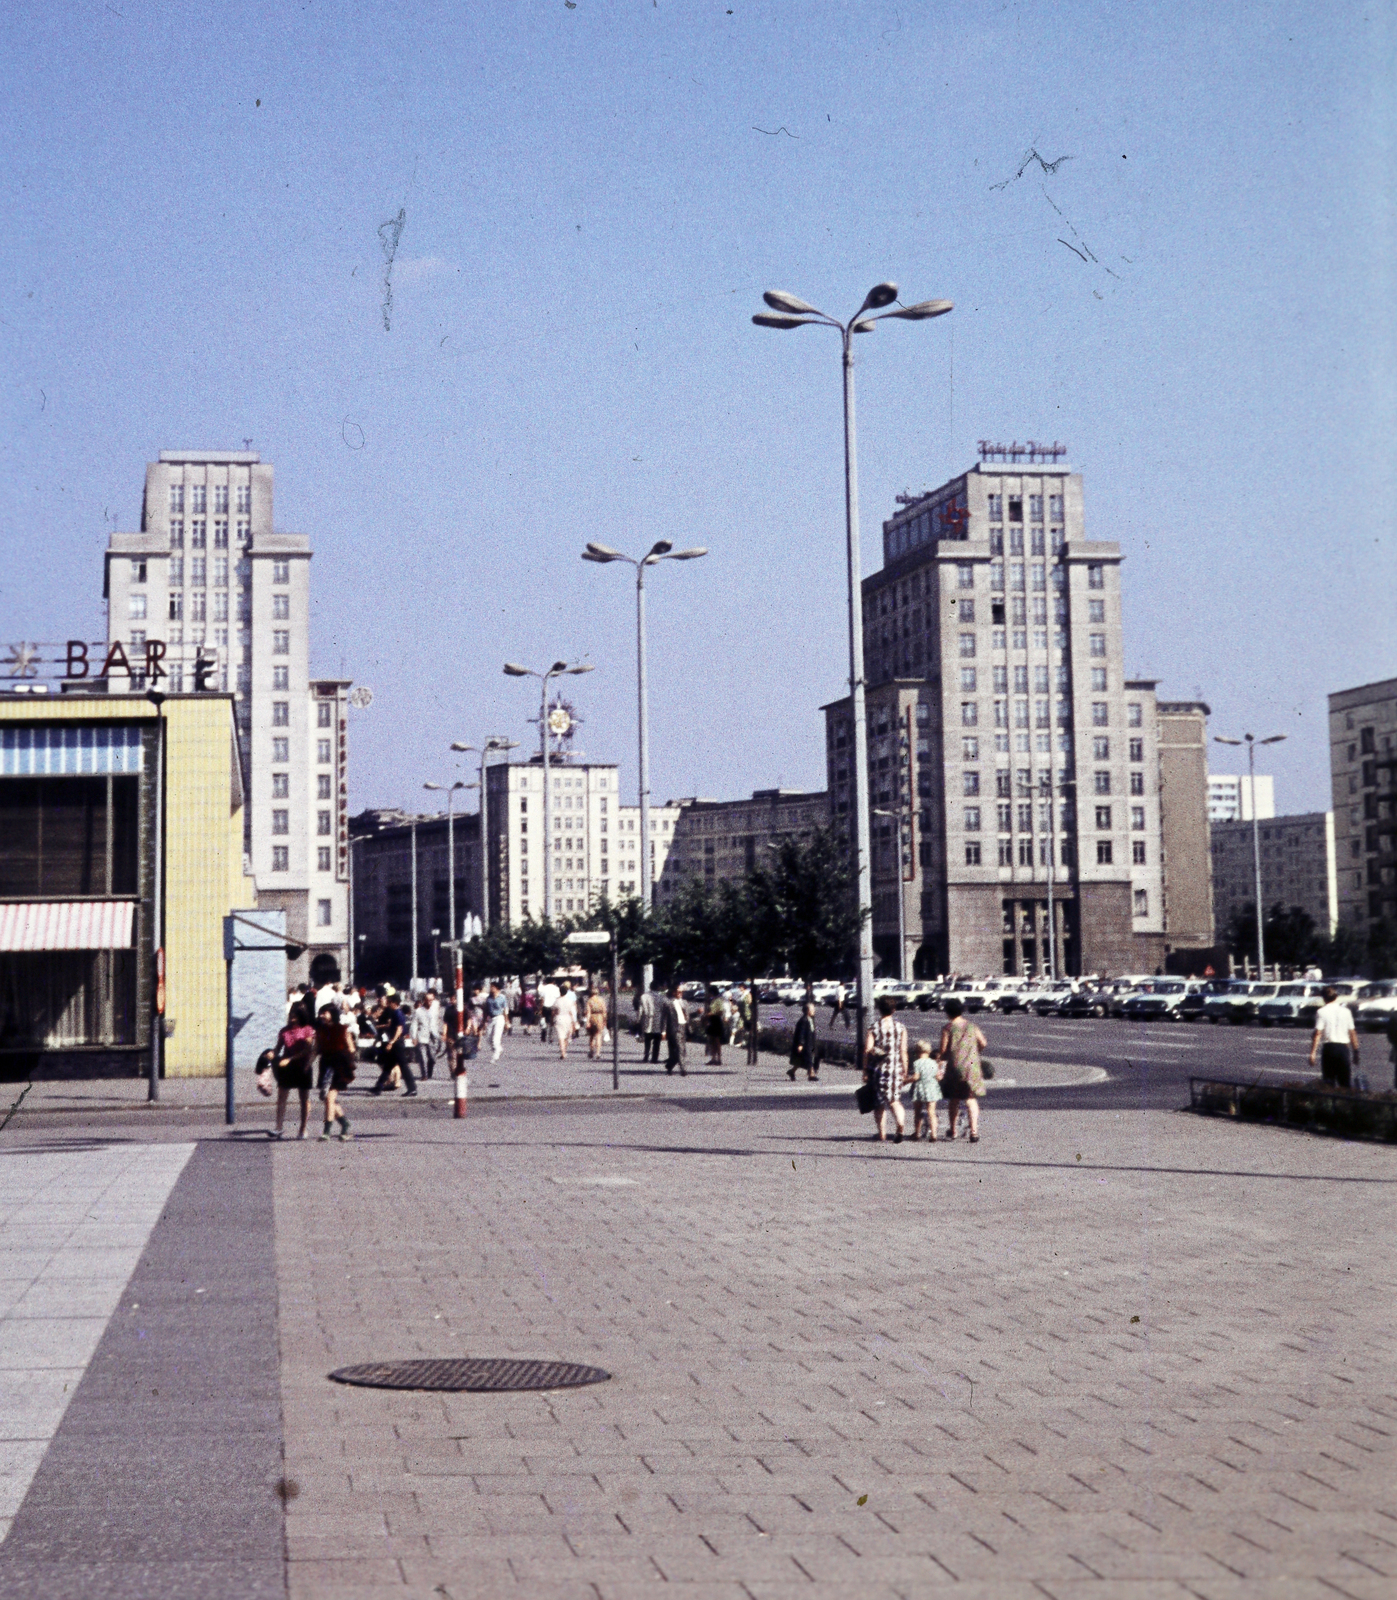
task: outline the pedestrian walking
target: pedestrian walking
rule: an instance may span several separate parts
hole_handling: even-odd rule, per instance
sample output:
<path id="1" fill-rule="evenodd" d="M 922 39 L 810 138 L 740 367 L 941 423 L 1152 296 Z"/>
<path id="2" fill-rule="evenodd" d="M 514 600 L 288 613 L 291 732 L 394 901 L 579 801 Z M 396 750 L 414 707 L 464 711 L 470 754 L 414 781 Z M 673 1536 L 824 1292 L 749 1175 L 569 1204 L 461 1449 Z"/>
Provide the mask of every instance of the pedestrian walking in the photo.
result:
<path id="1" fill-rule="evenodd" d="M 309 1102 L 312 1083 L 311 1062 L 315 1047 L 315 1031 L 304 1003 L 299 1000 L 291 1006 L 287 1023 L 278 1034 L 273 1062 L 273 1074 L 277 1087 L 275 1138 L 283 1139 L 285 1112 L 289 1096 L 293 1089 L 299 1094 L 300 1106 L 299 1139 L 306 1139 Z"/>
<path id="2" fill-rule="evenodd" d="M 835 988 L 832 1013 L 830 1021 L 831 1029 L 835 1022 L 842 1019 L 845 1027 L 849 1026 L 849 1015 L 846 1004 L 847 992 L 842 982 L 837 982 Z"/>
<path id="3" fill-rule="evenodd" d="M 498 983 L 492 981 L 484 1005 L 487 1038 L 491 1051 L 492 1062 L 497 1062 L 501 1059 L 503 1041 L 509 1022 L 509 1003 Z"/>
<path id="4" fill-rule="evenodd" d="M 906 1027 L 895 1018 L 895 1002 L 886 994 L 877 1000 L 878 1021 L 870 1028 L 865 1041 L 865 1080 L 874 1083 L 876 1090 L 876 1140 L 886 1141 L 886 1115 L 891 1110 L 896 1129 L 895 1142 L 902 1143 L 904 1136 L 905 1118 L 900 1096 L 908 1065 L 908 1044 Z"/>
<path id="5" fill-rule="evenodd" d="M 434 1062 L 434 1046 L 435 1034 L 428 998 L 421 994 L 414 1005 L 409 1025 L 409 1040 L 416 1058 L 420 1076 L 428 1081 L 432 1077 Z"/>
<path id="6" fill-rule="evenodd" d="M 1359 1062 L 1359 1044 L 1353 1016 L 1350 1010 L 1339 1002 L 1337 989 L 1327 985 L 1321 993 L 1325 1003 L 1317 1010 L 1308 1063 L 1313 1068 L 1318 1056 L 1323 1082 L 1346 1088 L 1352 1087 L 1352 1074 Z"/>
<path id="7" fill-rule="evenodd" d="M 933 1058 L 930 1040 L 919 1039 L 909 1070 L 912 1085 L 913 1128 L 910 1136 L 914 1141 L 923 1136 L 930 1142 L 938 1142 L 936 1104 L 941 1096 L 940 1083 L 942 1072 Z"/>
<path id="8" fill-rule="evenodd" d="M 417 1095 L 417 1085 L 408 1058 L 407 1019 L 392 998 L 385 998 L 378 1020 L 381 1035 L 380 1058 L 380 1077 L 370 1093 L 379 1096 L 389 1084 L 395 1067 L 399 1072 L 406 1087 L 406 1098 Z"/>
<path id="9" fill-rule="evenodd" d="M 569 1042 L 577 1031 L 579 1022 L 577 1000 L 570 981 L 565 979 L 553 1009 L 554 1031 L 558 1043 L 560 1059 L 566 1060 Z"/>
<path id="10" fill-rule="evenodd" d="M 726 1009 L 716 985 L 708 985 L 704 1017 L 704 1028 L 707 1051 L 707 1064 L 722 1066 L 722 1048 L 726 1023 Z"/>
<path id="11" fill-rule="evenodd" d="M 659 1064 L 660 1050 L 663 1033 L 664 998 L 658 984 L 653 984 L 641 994 L 638 1001 L 639 1023 L 643 1038 L 643 1062 Z"/>
<path id="12" fill-rule="evenodd" d="M 675 983 L 671 988 L 663 1004 L 662 1015 L 662 1031 L 667 1047 L 666 1071 L 671 1074 L 677 1066 L 681 1076 L 687 1075 L 685 1064 L 688 1022 L 686 1005 L 682 998 L 679 985 Z"/>
<path id="13" fill-rule="evenodd" d="M 607 1028 L 608 1012 L 607 1001 L 602 991 L 594 989 L 586 1001 L 585 1022 L 589 1045 L 589 1059 L 600 1060 L 603 1038 Z"/>
<path id="14" fill-rule="evenodd" d="M 963 1014 L 963 1003 L 953 996 L 945 1002 L 947 1021 L 942 1030 L 937 1055 L 941 1073 L 942 1092 L 948 1104 L 948 1138 L 955 1139 L 960 1107 L 965 1105 L 970 1143 L 978 1142 L 978 1102 L 986 1093 L 981 1056 L 988 1047 L 988 1042 L 978 1026 Z"/>
<path id="15" fill-rule="evenodd" d="M 793 1081 L 798 1070 L 804 1067 L 809 1082 L 818 1080 L 819 1049 L 816 1019 L 816 1007 L 814 1001 L 805 1001 L 801 1016 L 797 1019 L 793 1033 L 789 1069 L 786 1075 Z"/>
<path id="16" fill-rule="evenodd" d="M 349 1120 L 340 1107 L 339 1097 L 348 1087 L 355 1075 L 355 1048 L 343 1014 L 337 1006 L 327 1002 L 319 1011 L 316 1022 L 316 1045 L 323 1070 L 328 1070 L 329 1075 L 326 1088 L 324 1124 L 320 1139 L 330 1139 L 335 1123 L 339 1125 L 339 1138 L 343 1141 L 351 1137 Z"/>
<path id="17" fill-rule="evenodd" d="M 538 993 L 540 1012 L 540 1042 L 547 1042 L 550 1029 L 554 1028 L 556 1008 L 561 996 L 561 990 L 549 977 L 541 985 Z"/>

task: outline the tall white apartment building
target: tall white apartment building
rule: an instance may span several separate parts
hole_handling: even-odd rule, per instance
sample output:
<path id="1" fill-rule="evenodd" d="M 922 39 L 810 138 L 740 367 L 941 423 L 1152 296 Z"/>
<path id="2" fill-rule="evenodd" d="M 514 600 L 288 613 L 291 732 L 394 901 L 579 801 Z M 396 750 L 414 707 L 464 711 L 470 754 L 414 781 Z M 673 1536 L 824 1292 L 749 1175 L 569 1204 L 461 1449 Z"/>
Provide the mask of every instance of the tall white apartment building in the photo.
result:
<path id="1" fill-rule="evenodd" d="M 1252 799 L 1252 778 L 1248 775 L 1210 774 L 1208 778 L 1208 818 L 1210 822 L 1252 821 L 1253 816 Z M 1275 814 L 1273 776 L 1258 774 L 1255 779 L 1256 817 L 1261 820 L 1274 818 Z"/>
<path id="2" fill-rule="evenodd" d="M 175 694 L 196 689 L 196 664 L 208 662 L 207 689 L 234 693 L 248 803 L 245 808 L 245 847 L 262 905 L 286 910 L 288 937 L 307 951 L 288 971 L 292 980 L 325 970 L 331 960 L 347 975 L 350 937 L 346 700 L 349 680 L 311 679 L 309 671 L 309 538 L 274 530 L 273 468 L 253 452 L 170 450 L 147 466 L 140 532 L 110 535 L 104 590 L 108 603 L 108 647 L 119 641 L 129 656 L 134 684 L 143 688 L 148 643 L 164 643 L 162 687 Z"/>
<path id="3" fill-rule="evenodd" d="M 989 449 L 977 467 L 904 504 L 883 526 L 883 568 L 863 581 L 875 947 L 895 970 L 899 893 L 904 901 L 906 926 L 923 971 L 1034 973 L 1043 969 L 1051 914 L 1059 971 L 1151 971 L 1164 963 L 1165 943 L 1155 684 L 1126 680 L 1121 625 L 1119 543 L 1086 536 L 1081 476 L 1056 460 L 997 461 Z M 826 706 L 830 808 L 835 827 L 848 826 L 852 811 L 852 723 L 848 699 Z M 901 852 L 895 823 L 878 811 L 900 811 L 905 819 Z"/>
<path id="4" fill-rule="evenodd" d="M 616 765 L 550 760 L 552 841 L 544 837 L 543 764 L 536 758 L 529 761 L 501 763 L 487 767 L 491 921 L 515 923 L 529 915 L 536 919 L 582 914 L 604 898 L 614 901 L 640 893 L 639 807 L 621 804 Z M 681 807 L 670 805 L 650 807 L 655 877 L 661 876 Z M 544 909 L 544 855 L 551 842 L 553 907 Z"/>

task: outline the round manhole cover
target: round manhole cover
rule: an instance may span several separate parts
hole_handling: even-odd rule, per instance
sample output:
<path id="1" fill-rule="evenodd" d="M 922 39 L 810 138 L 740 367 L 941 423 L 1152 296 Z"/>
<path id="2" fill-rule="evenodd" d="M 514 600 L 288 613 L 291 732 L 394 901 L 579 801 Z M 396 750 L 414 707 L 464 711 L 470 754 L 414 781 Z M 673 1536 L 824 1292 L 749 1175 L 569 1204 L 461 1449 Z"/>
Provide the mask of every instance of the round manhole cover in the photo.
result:
<path id="1" fill-rule="evenodd" d="M 611 1375 L 602 1369 L 574 1363 L 503 1358 L 447 1358 L 359 1364 L 339 1369 L 329 1375 L 332 1380 L 351 1385 L 406 1390 L 493 1392 L 530 1391 L 577 1387 L 610 1380 Z"/>

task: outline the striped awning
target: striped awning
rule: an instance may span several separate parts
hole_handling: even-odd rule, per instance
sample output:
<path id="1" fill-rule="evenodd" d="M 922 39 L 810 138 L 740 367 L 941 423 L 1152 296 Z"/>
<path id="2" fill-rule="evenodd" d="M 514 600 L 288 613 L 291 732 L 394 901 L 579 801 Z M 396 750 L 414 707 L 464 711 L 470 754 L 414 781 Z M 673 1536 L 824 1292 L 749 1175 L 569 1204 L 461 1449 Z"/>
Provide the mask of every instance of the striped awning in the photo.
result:
<path id="1" fill-rule="evenodd" d="M 35 902 L 0 905 L 0 952 L 70 950 L 92 950 L 130 948 L 132 941 L 135 904 L 130 899 L 68 902 Z"/>

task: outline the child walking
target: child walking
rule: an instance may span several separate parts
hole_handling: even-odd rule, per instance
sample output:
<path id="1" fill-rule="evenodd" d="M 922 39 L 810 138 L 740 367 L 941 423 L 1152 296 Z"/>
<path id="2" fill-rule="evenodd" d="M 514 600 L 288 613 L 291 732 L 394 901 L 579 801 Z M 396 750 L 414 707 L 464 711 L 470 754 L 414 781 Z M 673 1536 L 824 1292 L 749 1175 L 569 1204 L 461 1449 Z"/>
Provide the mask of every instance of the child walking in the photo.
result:
<path id="1" fill-rule="evenodd" d="M 922 1039 L 917 1042 L 915 1055 L 909 1074 L 913 1082 L 912 1102 L 914 1121 L 911 1137 L 915 1140 L 923 1136 L 921 1130 L 925 1124 L 925 1136 L 930 1143 L 938 1141 L 936 1103 L 940 1096 L 940 1081 L 943 1069 L 939 1069 L 933 1059 L 930 1041 Z"/>

